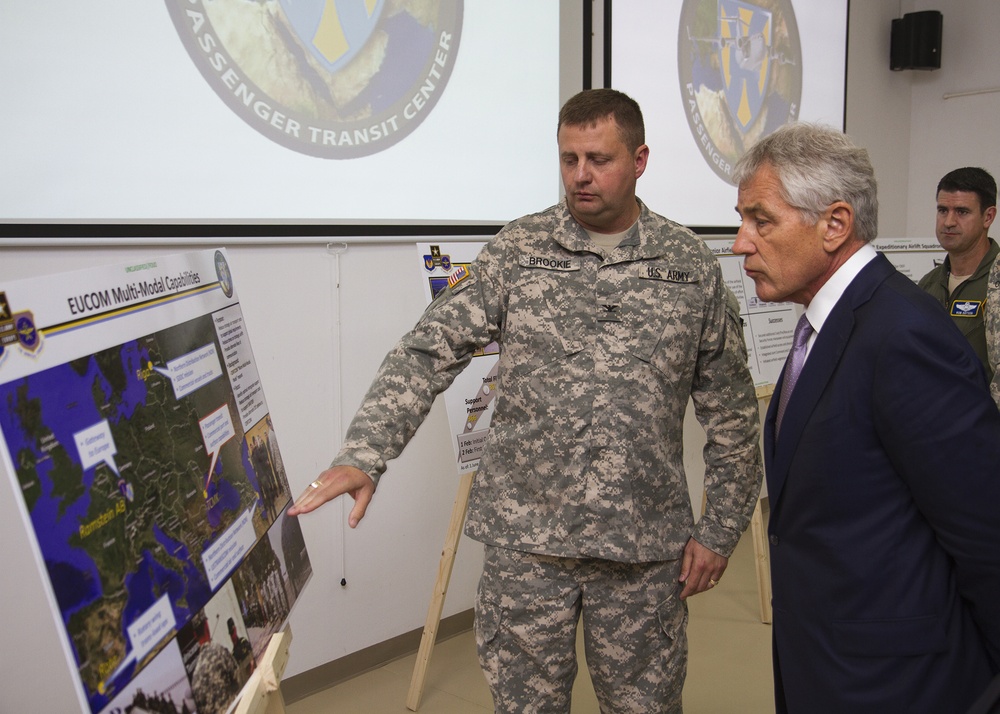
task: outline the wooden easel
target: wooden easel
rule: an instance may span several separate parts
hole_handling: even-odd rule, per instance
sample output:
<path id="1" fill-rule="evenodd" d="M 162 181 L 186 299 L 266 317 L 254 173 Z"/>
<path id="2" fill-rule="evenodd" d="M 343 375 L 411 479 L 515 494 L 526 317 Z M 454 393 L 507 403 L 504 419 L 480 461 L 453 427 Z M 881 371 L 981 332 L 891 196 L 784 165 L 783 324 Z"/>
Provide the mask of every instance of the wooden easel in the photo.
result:
<path id="1" fill-rule="evenodd" d="M 768 624 L 772 623 L 771 598 L 771 586 L 768 543 L 763 514 L 762 499 L 758 498 L 751 520 L 751 531 L 755 555 L 755 561 L 761 619 L 762 623 Z M 756 388 L 756 395 L 765 412 L 772 396 L 774 391 L 774 384 Z"/>
<path id="2" fill-rule="evenodd" d="M 461 476 L 439 565 L 439 569 L 426 619 L 406 701 L 407 708 L 411 711 L 417 711 L 423 692 L 427 670 L 435 642 L 442 611 L 461 534 L 472 484 L 475 472 L 469 472 Z"/>
<path id="3" fill-rule="evenodd" d="M 280 689 L 280 681 L 288 661 L 290 644 L 292 637 L 290 626 L 286 626 L 283 630 L 273 635 L 263 656 L 244 688 L 243 695 L 233 711 L 236 714 L 284 714 L 285 710 L 283 698 Z"/>

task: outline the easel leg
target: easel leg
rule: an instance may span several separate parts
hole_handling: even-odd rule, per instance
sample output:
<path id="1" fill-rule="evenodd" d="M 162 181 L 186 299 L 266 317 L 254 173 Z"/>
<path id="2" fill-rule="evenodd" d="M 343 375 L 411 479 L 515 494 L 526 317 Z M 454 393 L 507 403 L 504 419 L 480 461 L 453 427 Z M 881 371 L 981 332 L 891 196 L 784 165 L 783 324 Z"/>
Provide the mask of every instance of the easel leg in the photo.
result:
<path id="1" fill-rule="evenodd" d="M 290 626 L 286 626 L 282 631 L 273 635 L 265 652 L 244 689 L 243 695 L 234 709 L 234 714 L 284 714 L 285 710 L 283 698 L 280 689 L 280 681 L 289 657 L 289 649 L 292 637 Z"/>
<path id="2" fill-rule="evenodd" d="M 461 477 L 439 566 L 439 570 L 427 616 L 406 701 L 407 708 L 411 711 L 417 711 L 422 696 L 427 670 L 435 641 L 445 598 L 447 591 L 465 516 L 474 473 L 470 471 Z"/>
<path id="3" fill-rule="evenodd" d="M 751 525 L 755 556 L 755 563 L 760 604 L 761 622 L 769 625 L 772 621 L 771 604 L 771 588 L 768 544 L 763 516 L 761 499 L 759 498 L 751 519 Z"/>
<path id="4" fill-rule="evenodd" d="M 764 510 L 769 511 L 769 501 L 766 495 L 759 496 L 751 519 L 751 527 L 754 547 L 756 572 L 760 605 L 761 622 L 765 624 L 772 624 L 771 589 L 771 583 L 768 540 L 766 523 L 764 519 Z M 774 391 L 774 384 L 756 388 L 761 422 L 765 420 L 768 407 Z M 764 436 L 761 434 L 761 448 L 763 449 L 762 441 Z"/>

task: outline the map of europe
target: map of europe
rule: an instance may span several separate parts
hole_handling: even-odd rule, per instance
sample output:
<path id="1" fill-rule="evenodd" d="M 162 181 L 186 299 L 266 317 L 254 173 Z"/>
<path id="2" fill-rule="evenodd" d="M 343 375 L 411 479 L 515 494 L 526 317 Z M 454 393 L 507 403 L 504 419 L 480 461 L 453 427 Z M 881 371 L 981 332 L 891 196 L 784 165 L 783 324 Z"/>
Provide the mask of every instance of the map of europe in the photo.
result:
<path id="1" fill-rule="evenodd" d="M 211 597 L 217 584 L 205 555 L 244 519 L 255 540 L 265 534 L 288 496 L 287 482 L 280 484 L 273 471 L 263 475 L 259 456 L 249 450 L 229 380 L 217 360 L 198 385 L 178 393 L 176 377 L 166 367 L 193 354 L 217 359 L 219 344 L 210 314 L 173 327 L 0 385 L 0 423 L 63 624 L 93 711 L 99 711 Z M 167 630 L 149 650 L 134 647 L 135 632 L 128 629 L 159 604 L 167 611 Z"/>

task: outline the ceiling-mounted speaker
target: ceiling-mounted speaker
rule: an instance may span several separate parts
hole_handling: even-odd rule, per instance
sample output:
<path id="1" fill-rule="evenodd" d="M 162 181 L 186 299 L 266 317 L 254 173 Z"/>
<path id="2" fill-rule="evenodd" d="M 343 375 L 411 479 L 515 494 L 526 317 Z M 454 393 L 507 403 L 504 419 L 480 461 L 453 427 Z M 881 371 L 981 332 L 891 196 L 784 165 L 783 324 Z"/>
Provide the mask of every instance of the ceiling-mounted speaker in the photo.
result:
<path id="1" fill-rule="evenodd" d="M 902 18 L 892 20 L 890 51 L 890 69 L 895 71 L 911 69 L 932 70 L 941 68 L 941 48 L 943 29 L 943 17 L 940 11 L 929 10 L 904 14 Z"/>

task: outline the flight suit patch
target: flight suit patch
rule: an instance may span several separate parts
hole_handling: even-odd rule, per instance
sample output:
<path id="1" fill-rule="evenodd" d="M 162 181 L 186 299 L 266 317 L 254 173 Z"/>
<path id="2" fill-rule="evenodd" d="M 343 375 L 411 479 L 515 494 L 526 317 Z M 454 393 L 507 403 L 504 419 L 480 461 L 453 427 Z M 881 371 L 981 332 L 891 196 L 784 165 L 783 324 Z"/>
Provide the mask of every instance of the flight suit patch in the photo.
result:
<path id="1" fill-rule="evenodd" d="M 979 316 L 983 305 L 983 301 L 967 300 L 956 300 L 952 302 L 950 313 L 952 317 L 960 317 L 973 318 Z"/>

